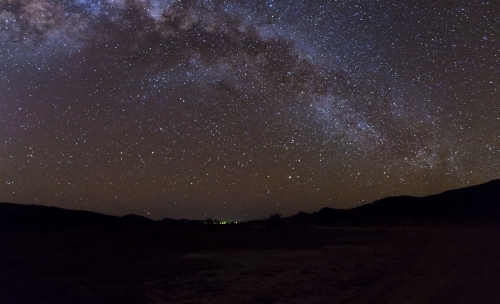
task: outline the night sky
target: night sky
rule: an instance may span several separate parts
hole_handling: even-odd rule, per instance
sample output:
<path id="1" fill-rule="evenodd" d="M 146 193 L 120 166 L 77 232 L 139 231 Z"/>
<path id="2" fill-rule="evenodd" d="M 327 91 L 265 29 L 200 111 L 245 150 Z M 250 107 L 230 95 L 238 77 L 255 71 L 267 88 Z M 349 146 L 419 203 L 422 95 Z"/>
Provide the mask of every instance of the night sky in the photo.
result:
<path id="1" fill-rule="evenodd" d="M 170 218 L 245 220 L 266 217 L 275 212 L 291 215 L 301 211 L 312 212 L 324 207 L 351 208 L 391 195 L 426 195 L 500 178 L 500 4 L 496 1 L 409 1 L 392 0 L 340 1 L 50 0 L 0 0 L 0 201 L 82 209 L 116 215 L 134 213 L 155 219 Z"/>

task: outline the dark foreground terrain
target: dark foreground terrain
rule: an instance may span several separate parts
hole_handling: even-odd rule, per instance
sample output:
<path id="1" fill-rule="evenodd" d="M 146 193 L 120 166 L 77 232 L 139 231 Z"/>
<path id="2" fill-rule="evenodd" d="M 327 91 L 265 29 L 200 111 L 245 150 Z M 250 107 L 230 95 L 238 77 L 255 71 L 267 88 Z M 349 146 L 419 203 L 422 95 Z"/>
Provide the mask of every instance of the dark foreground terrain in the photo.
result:
<path id="1" fill-rule="evenodd" d="M 282 227 L 272 229 L 237 226 L 163 227 L 132 229 L 81 229 L 63 231 L 47 230 L 43 232 L 25 231 L 0 232 L 0 303 L 500 303 L 500 229 L 393 228 L 358 228 Z"/>

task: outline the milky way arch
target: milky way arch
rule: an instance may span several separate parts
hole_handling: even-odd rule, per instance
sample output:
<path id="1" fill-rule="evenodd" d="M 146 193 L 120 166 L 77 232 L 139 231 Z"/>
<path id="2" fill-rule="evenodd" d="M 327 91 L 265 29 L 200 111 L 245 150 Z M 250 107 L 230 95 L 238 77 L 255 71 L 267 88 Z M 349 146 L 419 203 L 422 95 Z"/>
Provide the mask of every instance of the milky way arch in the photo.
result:
<path id="1" fill-rule="evenodd" d="M 176 204 L 202 204 L 204 193 L 213 195 L 202 211 L 246 205 L 260 210 L 283 200 L 287 206 L 314 201 L 323 203 L 335 198 L 353 203 L 365 200 L 362 188 L 376 189 L 369 197 L 387 194 L 382 181 L 389 181 L 388 187 L 397 193 L 437 178 L 442 185 L 445 178 L 463 183 L 469 175 L 478 176 L 471 161 L 471 152 L 461 146 L 475 135 L 462 133 L 464 122 L 472 117 L 465 99 L 450 89 L 482 62 L 491 62 L 489 46 L 498 38 L 491 26 L 492 6 L 485 7 L 452 5 L 434 8 L 450 15 L 447 20 L 417 3 L 379 4 L 360 2 L 293 4 L 283 1 L 249 1 L 31 0 L 6 0 L 0 3 L 0 60 L 5 69 L 1 72 L 3 131 L 5 153 L 1 155 L 8 172 L 18 167 L 27 168 L 7 179 L 45 189 L 60 189 L 55 185 L 69 177 L 70 183 L 59 190 L 41 190 L 40 198 L 62 202 L 84 200 L 92 195 L 105 202 L 113 198 L 127 200 L 123 192 L 130 191 L 130 209 Z M 448 23 L 445 29 L 466 36 L 464 13 L 484 12 L 475 34 L 484 36 L 475 59 L 467 42 L 447 40 L 438 32 L 430 36 L 427 24 Z M 448 57 L 463 69 L 448 80 L 441 72 L 451 68 L 441 54 L 448 47 L 457 51 Z M 479 142 L 498 154 L 498 138 L 487 131 Z M 498 92 L 489 87 L 475 89 L 476 94 L 498 101 Z M 496 82 L 486 66 L 477 83 Z M 497 165 L 497 159 L 486 151 L 479 153 Z M 36 194 L 20 194 L 27 201 L 34 201 Z M 489 111 L 491 121 L 498 125 L 495 111 Z M 420 41 L 422 46 L 412 50 L 413 41 Z M 468 117 L 456 119 L 463 111 Z M 482 121 L 473 128 L 483 128 Z M 348 185 L 349 191 L 338 190 Z"/>

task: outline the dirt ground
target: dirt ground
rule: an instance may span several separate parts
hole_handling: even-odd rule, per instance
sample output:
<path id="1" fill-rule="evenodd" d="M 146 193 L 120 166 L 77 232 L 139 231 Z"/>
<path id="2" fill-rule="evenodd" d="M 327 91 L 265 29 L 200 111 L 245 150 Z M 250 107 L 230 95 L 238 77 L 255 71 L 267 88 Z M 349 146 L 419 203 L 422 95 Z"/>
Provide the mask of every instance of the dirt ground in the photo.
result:
<path id="1" fill-rule="evenodd" d="M 500 230 L 430 228 L 426 229 L 338 228 L 284 227 L 277 229 L 242 227 L 224 227 L 211 229 L 200 228 L 167 228 L 130 231 L 126 230 L 0 233 L 0 303 L 433 303 L 500 303 Z"/>

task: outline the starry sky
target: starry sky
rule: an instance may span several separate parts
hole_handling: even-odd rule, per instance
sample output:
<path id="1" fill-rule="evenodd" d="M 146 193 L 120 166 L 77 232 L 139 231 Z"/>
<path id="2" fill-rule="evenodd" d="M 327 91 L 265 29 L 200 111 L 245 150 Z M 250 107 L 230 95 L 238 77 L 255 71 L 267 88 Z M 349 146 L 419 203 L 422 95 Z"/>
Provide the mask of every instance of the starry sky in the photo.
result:
<path id="1" fill-rule="evenodd" d="M 116 215 L 134 213 L 152 218 L 231 219 L 247 220 L 266 217 L 275 212 L 288 216 L 300 211 L 313 212 L 325 207 L 350 208 L 392 195 L 426 195 L 500 178 L 500 5 L 497 1 L 425 0 L 289 1 L 279 0 L 0 0 L 0 201 L 81 209 Z"/>

